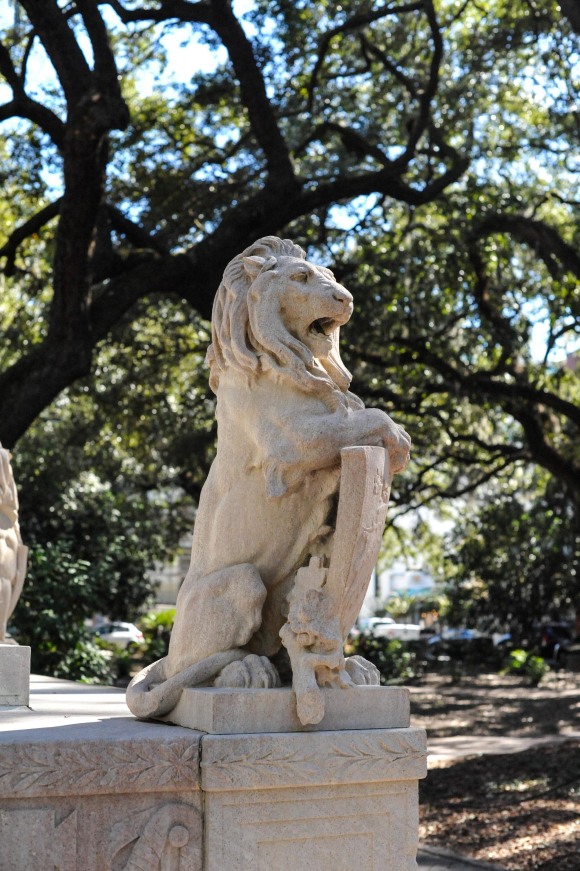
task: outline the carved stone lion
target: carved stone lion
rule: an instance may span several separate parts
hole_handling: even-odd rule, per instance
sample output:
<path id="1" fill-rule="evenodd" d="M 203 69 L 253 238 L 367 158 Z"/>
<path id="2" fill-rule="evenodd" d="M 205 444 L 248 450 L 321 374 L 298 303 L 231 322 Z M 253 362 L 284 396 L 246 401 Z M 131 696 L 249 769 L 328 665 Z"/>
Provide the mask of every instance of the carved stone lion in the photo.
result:
<path id="1" fill-rule="evenodd" d="M 18 520 L 18 496 L 10 462 L 10 453 L 0 445 L 0 643 L 15 643 L 8 638 L 6 632 L 8 622 L 20 597 L 26 573 L 28 549 L 22 544 Z"/>
<path id="2" fill-rule="evenodd" d="M 279 686 L 279 669 L 284 660 L 280 631 L 287 621 L 290 595 L 298 572 L 312 561 L 326 566 L 332 554 L 340 475 L 340 452 L 350 446 L 382 446 L 388 450 L 392 473 L 403 469 L 409 459 L 410 437 L 381 410 L 368 408 L 348 389 L 351 378 L 339 355 L 339 330 L 353 314 L 352 296 L 327 269 L 307 261 L 303 250 L 290 241 L 265 236 L 229 263 L 214 301 L 211 344 L 207 353 L 211 386 L 217 396 L 218 450 L 202 492 L 195 523 L 190 568 L 180 591 L 168 656 L 136 676 L 127 694 L 128 705 L 137 716 L 158 716 L 174 707 L 182 688 L 189 685 Z M 351 669 L 357 682 L 377 682 L 361 667 Z"/>

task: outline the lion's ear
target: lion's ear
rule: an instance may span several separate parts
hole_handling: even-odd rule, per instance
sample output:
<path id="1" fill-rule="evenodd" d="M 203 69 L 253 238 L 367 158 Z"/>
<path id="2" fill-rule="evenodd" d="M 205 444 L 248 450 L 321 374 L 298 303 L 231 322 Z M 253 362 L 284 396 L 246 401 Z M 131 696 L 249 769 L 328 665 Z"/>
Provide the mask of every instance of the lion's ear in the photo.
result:
<path id="1" fill-rule="evenodd" d="M 244 268 L 252 280 L 254 280 L 260 272 L 265 262 L 264 258 L 257 256 L 248 256 L 243 258 Z"/>
<path id="2" fill-rule="evenodd" d="M 259 256 L 254 255 L 243 258 L 244 267 L 253 281 L 261 272 L 272 270 L 277 264 L 277 260 L 275 257 L 271 256 L 266 259 Z"/>

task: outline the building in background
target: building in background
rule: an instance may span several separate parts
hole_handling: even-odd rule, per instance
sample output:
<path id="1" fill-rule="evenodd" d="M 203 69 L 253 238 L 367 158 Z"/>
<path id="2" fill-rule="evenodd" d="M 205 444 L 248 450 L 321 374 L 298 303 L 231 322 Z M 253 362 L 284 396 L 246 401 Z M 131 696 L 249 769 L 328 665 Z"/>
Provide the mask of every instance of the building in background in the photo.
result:
<path id="1" fill-rule="evenodd" d="M 396 594 L 411 596 L 428 596 L 434 591 L 435 582 L 431 574 L 423 569 L 413 568 L 408 568 L 402 563 L 396 563 L 391 568 L 383 570 L 378 573 L 374 570 L 361 611 L 362 616 L 372 616 L 378 608 L 384 605 L 389 596 Z"/>
<path id="2" fill-rule="evenodd" d="M 172 561 L 165 563 L 157 563 L 149 573 L 149 577 L 156 587 L 155 596 L 155 608 L 158 609 L 175 606 L 178 592 L 189 568 L 191 554 L 192 532 L 187 532 L 180 540 L 177 551 Z"/>

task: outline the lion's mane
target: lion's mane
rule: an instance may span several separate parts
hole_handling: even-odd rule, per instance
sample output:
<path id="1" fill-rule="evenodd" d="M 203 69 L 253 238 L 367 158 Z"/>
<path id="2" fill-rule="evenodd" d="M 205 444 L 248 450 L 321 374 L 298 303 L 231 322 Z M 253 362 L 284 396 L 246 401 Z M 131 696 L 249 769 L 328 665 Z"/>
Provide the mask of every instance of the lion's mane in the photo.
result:
<path id="1" fill-rule="evenodd" d="M 244 258 L 258 256 L 265 260 L 264 270 L 275 269 L 278 257 L 288 256 L 306 260 L 304 250 L 290 240 L 267 236 L 258 240 L 233 259 L 226 268 L 215 298 L 212 313 L 212 342 L 207 351 L 206 361 L 210 368 L 210 387 L 217 394 L 220 376 L 229 366 L 252 377 L 261 370 L 274 369 L 279 379 L 289 381 L 303 391 L 324 396 L 329 405 L 336 405 L 350 385 L 351 376 L 341 360 L 338 345 L 338 329 L 333 339 L 333 349 L 325 361 L 315 359 L 309 349 L 288 331 L 279 313 L 273 307 L 279 303 L 274 295 L 252 293 L 253 281 L 244 266 Z"/>

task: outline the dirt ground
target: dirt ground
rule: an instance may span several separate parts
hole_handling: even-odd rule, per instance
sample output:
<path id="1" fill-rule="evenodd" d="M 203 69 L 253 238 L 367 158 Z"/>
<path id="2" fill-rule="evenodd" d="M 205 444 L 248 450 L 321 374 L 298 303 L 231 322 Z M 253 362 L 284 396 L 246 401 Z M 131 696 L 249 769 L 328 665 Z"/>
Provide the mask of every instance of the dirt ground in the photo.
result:
<path id="1" fill-rule="evenodd" d="M 526 686 L 520 679 L 495 675 L 465 678 L 458 684 L 451 684 L 449 678 L 429 677 L 419 686 L 412 688 L 412 722 L 427 729 L 431 739 L 458 737 L 471 735 L 537 737 L 566 737 L 565 741 L 547 743 L 507 755 L 488 754 L 438 764 L 421 785 L 421 842 L 440 846 L 517 871 L 580 871 L 580 741 L 567 736 L 571 731 L 580 731 L 580 675 L 561 672 L 550 674 L 537 689 Z"/>

